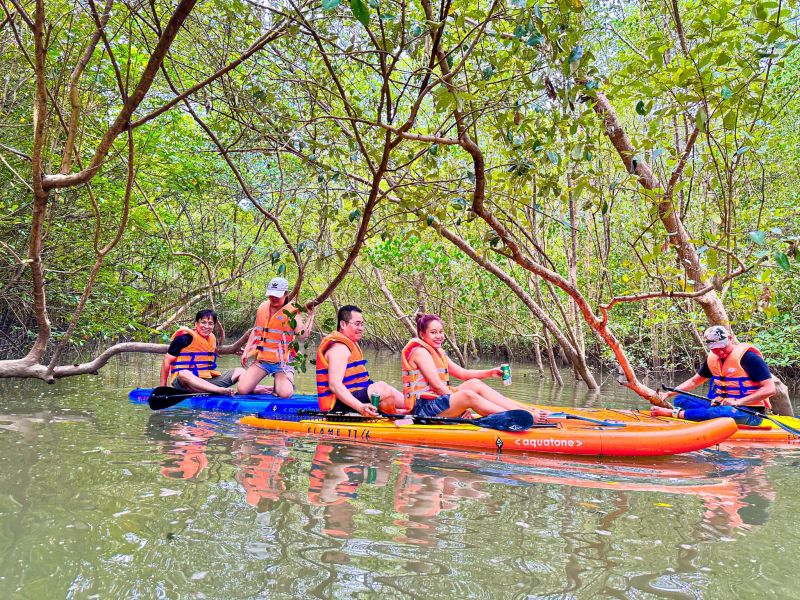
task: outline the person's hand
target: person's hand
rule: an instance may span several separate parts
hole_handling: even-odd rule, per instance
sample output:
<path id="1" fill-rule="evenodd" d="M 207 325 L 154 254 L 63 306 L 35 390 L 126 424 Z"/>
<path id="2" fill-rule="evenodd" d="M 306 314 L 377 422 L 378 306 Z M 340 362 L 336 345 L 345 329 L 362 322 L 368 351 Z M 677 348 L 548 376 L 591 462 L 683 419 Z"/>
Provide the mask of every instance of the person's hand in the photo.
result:
<path id="1" fill-rule="evenodd" d="M 243 352 L 242 351 L 241 358 L 240 362 L 242 366 L 242 367 L 246 369 L 247 367 L 247 361 L 248 355 Z"/>
<path id="2" fill-rule="evenodd" d="M 474 413 L 469 409 L 468 409 L 464 411 L 464 413 L 459 417 L 463 419 L 471 420 L 475 418 Z"/>
<path id="3" fill-rule="evenodd" d="M 658 398 L 663 402 L 667 400 L 669 398 L 675 395 L 675 393 L 670 391 L 658 391 L 657 394 Z"/>
<path id="4" fill-rule="evenodd" d="M 236 391 L 237 390 L 232 387 L 227 387 L 229 388 L 224 388 L 224 392 L 223 393 L 227 395 L 232 397 L 236 395 Z"/>
<path id="5" fill-rule="evenodd" d="M 502 369 L 499 367 L 495 367 L 497 368 L 490 369 L 490 377 L 494 377 L 501 378 L 502 376 Z"/>
<path id="6" fill-rule="evenodd" d="M 547 411 L 539 409 L 535 409 L 532 411 L 534 418 L 534 423 L 543 424 L 548 422 L 548 417 L 550 413 Z"/>
<path id="7" fill-rule="evenodd" d="M 371 404 L 363 404 L 356 410 L 359 414 L 365 417 L 379 417 L 378 409 Z"/>

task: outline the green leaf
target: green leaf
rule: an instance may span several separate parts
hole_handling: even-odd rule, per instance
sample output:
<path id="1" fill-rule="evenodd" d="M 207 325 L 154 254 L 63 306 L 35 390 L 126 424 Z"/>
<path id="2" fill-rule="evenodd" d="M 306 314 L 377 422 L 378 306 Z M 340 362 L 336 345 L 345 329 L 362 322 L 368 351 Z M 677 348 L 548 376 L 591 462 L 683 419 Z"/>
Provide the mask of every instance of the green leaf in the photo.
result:
<path id="1" fill-rule="evenodd" d="M 543 35 L 537 32 L 530 36 L 526 43 L 527 46 L 535 47 L 540 45 L 543 43 L 544 39 Z"/>
<path id="2" fill-rule="evenodd" d="M 791 267 L 788 256 L 784 252 L 780 251 L 776 251 L 773 256 L 776 262 L 781 269 L 785 271 L 790 271 Z"/>
<path id="3" fill-rule="evenodd" d="M 365 0 L 350 0 L 350 6 L 353 13 L 357 20 L 361 22 L 364 26 L 368 25 L 370 18 L 369 12 L 369 8 Z"/>
<path id="4" fill-rule="evenodd" d="M 748 237 L 755 243 L 759 245 L 764 245 L 766 238 L 766 232 L 759 230 L 749 232 Z"/>
<path id="5" fill-rule="evenodd" d="M 708 115 L 703 107 L 698 109 L 698 110 L 695 116 L 695 123 L 698 128 L 699 132 L 705 133 Z"/>
<path id="6" fill-rule="evenodd" d="M 322 8 L 326 11 L 330 11 L 334 9 L 339 6 L 341 0 L 322 0 Z"/>
<path id="7" fill-rule="evenodd" d="M 552 164 L 557 165 L 560 163 L 560 158 L 559 154 L 552 150 L 548 150 L 547 149 L 546 154 L 548 158 Z"/>
<path id="8" fill-rule="evenodd" d="M 351 223 L 353 222 L 360 217 L 361 213 L 360 209 L 355 209 L 349 214 L 348 218 Z"/>
<path id="9" fill-rule="evenodd" d="M 433 144 L 432 144 L 428 150 L 428 153 L 434 156 L 438 155 L 439 145 L 435 143 Z"/>
<path id="10" fill-rule="evenodd" d="M 731 89 L 726 85 L 722 87 L 721 92 L 721 97 L 725 100 L 729 100 L 733 95 L 733 93 Z"/>
<path id="11" fill-rule="evenodd" d="M 286 270 L 286 265 L 282 263 L 278 266 L 277 270 L 277 274 L 280 275 L 284 275 Z"/>
<path id="12" fill-rule="evenodd" d="M 579 62 L 584 53 L 583 47 L 580 45 L 576 45 L 572 50 L 569 56 L 568 62 L 571 64 Z"/>
<path id="13" fill-rule="evenodd" d="M 751 148 L 748 146 L 743 146 L 736 150 L 735 156 L 736 155 L 740 155 L 743 154 L 749 150 Z"/>
<path id="14" fill-rule="evenodd" d="M 636 113 L 642 116 L 646 115 L 647 111 L 643 100 L 639 100 L 636 104 L 635 107 Z"/>

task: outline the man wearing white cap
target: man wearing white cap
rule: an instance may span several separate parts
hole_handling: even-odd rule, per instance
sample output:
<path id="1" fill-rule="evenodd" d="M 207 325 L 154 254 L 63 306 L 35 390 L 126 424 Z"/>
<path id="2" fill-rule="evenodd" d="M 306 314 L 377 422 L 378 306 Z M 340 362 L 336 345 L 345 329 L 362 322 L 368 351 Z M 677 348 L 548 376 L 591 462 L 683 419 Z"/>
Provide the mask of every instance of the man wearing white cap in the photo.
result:
<path id="1" fill-rule="evenodd" d="M 275 277 L 268 283 L 266 292 L 267 300 L 261 303 L 257 311 L 255 325 L 242 354 L 242 365 L 246 366 L 247 359 L 254 355 L 255 360 L 239 379 L 238 390 L 240 394 L 247 394 L 252 392 L 264 377 L 270 375 L 274 376 L 274 394 L 285 399 L 290 397 L 294 390 L 294 368 L 292 364 L 297 353 L 295 338 L 301 341 L 306 340 L 310 332 L 314 316 L 313 309 L 309 314 L 309 322 L 305 324 L 297 308 L 288 302 L 288 281 L 281 277 Z"/>
<path id="2" fill-rule="evenodd" d="M 763 421 L 760 417 L 736 410 L 735 406 L 744 406 L 763 412 L 770 407 L 769 398 L 775 394 L 775 386 L 770 371 L 759 350 L 751 344 L 736 342 L 730 332 L 723 326 L 715 325 L 704 331 L 704 341 L 709 352 L 705 361 L 698 370 L 696 374 L 675 388 L 687 392 L 710 380 L 709 402 L 679 394 L 674 401 L 675 410 L 656 407 L 651 408 L 652 415 L 669 416 L 697 421 L 720 417 L 731 417 L 741 424 L 758 425 Z M 674 395 L 676 392 L 661 393 L 662 400 Z"/>

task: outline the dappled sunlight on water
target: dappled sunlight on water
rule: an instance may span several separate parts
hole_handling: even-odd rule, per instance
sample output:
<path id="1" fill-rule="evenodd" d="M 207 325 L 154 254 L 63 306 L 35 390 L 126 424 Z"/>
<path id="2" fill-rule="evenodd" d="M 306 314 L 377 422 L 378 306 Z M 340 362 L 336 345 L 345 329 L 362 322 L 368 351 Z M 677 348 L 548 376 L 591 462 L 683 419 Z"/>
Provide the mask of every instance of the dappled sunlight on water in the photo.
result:
<path id="1" fill-rule="evenodd" d="M 312 439 L 239 426 L 236 416 L 183 409 L 155 412 L 127 401 L 127 389 L 148 383 L 155 371 L 138 365 L 94 377 L 64 381 L 54 386 L 0 381 L 0 596 L 7 597 L 349 598 L 375 595 L 412 598 L 643 597 L 683 598 L 792 597 L 796 589 L 792 563 L 800 551 L 797 497 L 800 448 L 764 448 L 730 445 L 678 457 L 634 460 L 590 459 L 541 455 L 509 455 Z M 542 383 L 539 403 L 588 404 L 583 396 L 551 391 Z M 514 385 L 534 389 L 517 371 Z"/>

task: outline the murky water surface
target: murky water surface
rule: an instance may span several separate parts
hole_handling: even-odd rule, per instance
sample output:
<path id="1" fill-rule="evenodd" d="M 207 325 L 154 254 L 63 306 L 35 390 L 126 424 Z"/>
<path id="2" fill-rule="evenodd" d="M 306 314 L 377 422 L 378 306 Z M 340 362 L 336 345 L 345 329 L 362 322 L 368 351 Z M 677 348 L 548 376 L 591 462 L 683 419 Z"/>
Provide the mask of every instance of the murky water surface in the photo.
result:
<path id="1" fill-rule="evenodd" d="M 100 376 L 71 379 L 49 386 L 38 382 L 0 381 L 0 598 L 535 598 L 795 598 L 799 591 L 794 567 L 800 552 L 800 448 L 724 447 L 672 458 L 633 460 L 601 460 L 535 455 L 507 456 L 470 452 L 321 441 L 239 426 L 236 416 L 179 409 L 155 413 L 126 399 L 129 388 L 154 385 L 159 362 L 148 359 L 109 367 Z M 558 391 L 531 371 L 516 366 L 511 396 L 544 404 L 634 407 L 641 403 L 611 381 L 599 396 L 569 385 Z M 396 357 L 371 357 L 374 376 L 398 383 L 399 367 Z M 302 375 L 299 391 L 313 392 L 312 376 Z"/>

